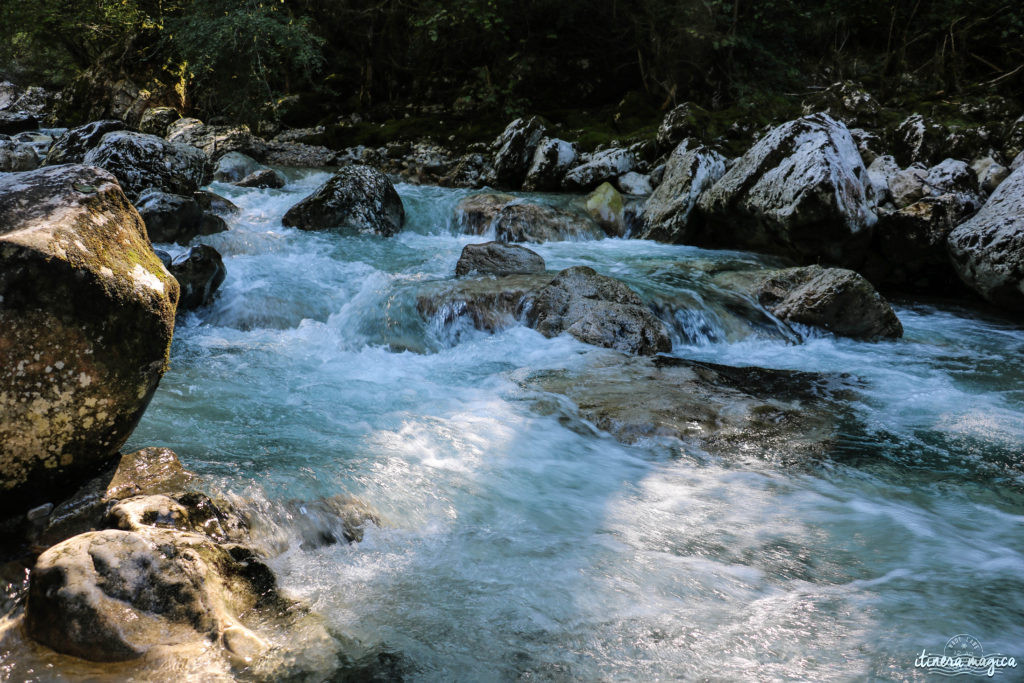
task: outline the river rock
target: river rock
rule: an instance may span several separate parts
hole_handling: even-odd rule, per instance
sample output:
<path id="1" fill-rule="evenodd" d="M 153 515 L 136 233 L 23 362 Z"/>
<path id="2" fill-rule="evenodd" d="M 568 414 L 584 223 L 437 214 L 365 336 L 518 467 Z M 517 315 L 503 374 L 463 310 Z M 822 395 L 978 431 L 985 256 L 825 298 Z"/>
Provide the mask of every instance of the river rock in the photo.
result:
<path id="1" fill-rule="evenodd" d="M 667 161 L 663 179 L 646 203 L 642 213 L 642 227 L 638 234 L 638 238 L 681 244 L 687 243 L 691 236 L 687 228 L 689 217 L 699 197 L 724 175 L 726 170 L 725 159 L 722 155 L 704 146 L 684 141 L 675 148 Z"/>
<path id="2" fill-rule="evenodd" d="M 794 466 L 825 455 L 836 430 L 836 409 L 832 397 L 846 390 L 838 376 L 783 370 L 727 366 L 662 356 L 646 359 L 605 352 L 595 353 L 585 366 L 570 370 L 515 371 L 512 378 L 525 388 L 563 395 L 575 402 L 577 411 L 568 418 L 580 417 L 626 444 L 653 438 L 680 440 L 690 448 L 729 458 L 756 457 Z"/>
<path id="3" fill-rule="evenodd" d="M 211 160 L 216 161 L 223 155 L 234 151 L 241 152 L 257 159 L 263 159 L 266 154 L 266 142 L 253 135 L 247 125 L 209 125 L 196 118 L 181 118 L 168 127 L 166 137 L 168 141 L 185 144 L 202 150 Z"/>
<path id="4" fill-rule="evenodd" d="M 931 164 L 947 156 L 946 139 L 948 132 L 943 126 L 928 119 L 919 114 L 915 114 L 906 118 L 898 125 L 893 134 L 893 145 L 894 155 L 901 166 L 906 166 L 916 163 Z"/>
<path id="5" fill-rule="evenodd" d="M 211 246 L 201 244 L 192 247 L 186 252 L 172 259 L 168 269 L 178 282 L 181 290 L 181 297 L 179 303 L 179 310 L 191 310 L 211 303 L 215 293 L 226 277 L 226 270 L 220 253 Z"/>
<path id="6" fill-rule="evenodd" d="M 658 146 L 663 152 L 674 148 L 685 139 L 692 137 L 696 138 L 700 136 L 702 131 L 701 119 L 707 116 L 707 112 L 697 105 L 690 102 L 686 102 L 675 107 L 666 114 L 659 126 L 656 139 Z"/>
<path id="7" fill-rule="evenodd" d="M 25 131 L 37 130 L 39 127 L 39 122 L 36 116 L 25 112 L 0 111 L 0 134 L 4 134 L 11 135 Z"/>
<path id="8" fill-rule="evenodd" d="M 205 182 L 211 172 L 209 160 L 203 152 L 187 145 L 167 141 L 152 135 L 126 131 L 115 131 L 104 134 L 98 145 L 86 154 L 84 163 L 105 168 L 116 176 L 129 197 L 137 197 L 145 190 L 150 188 L 170 193 L 187 195 L 193 193 Z"/>
<path id="9" fill-rule="evenodd" d="M 891 306 L 864 277 L 853 271 L 839 268 L 823 268 L 819 265 L 757 273 L 752 293 L 761 304 L 781 320 L 824 328 L 836 335 L 864 339 L 902 337 L 902 326 Z"/>
<path id="10" fill-rule="evenodd" d="M 866 186 L 867 172 L 850 134 L 844 125 L 823 114 L 816 114 L 780 125 L 759 141 L 707 191 L 698 198 L 695 212 L 689 220 L 700 219 L 692 240 L 696 245 L 747 249 L 788 256 L 800 261 L 827 261 L 839 264 L 856 264 L 862 261 L 877 218 Z"/>
<path id="11" fill-rule="evenodd" d="M 239 187 L 271 189 L 278 189 L 284 187 L 286 183 L 285 179 L 276 170 L 265 168 L 253 172 L 247 175 L 233 184 Z"/>
<path id="12" fill-rule="evenodd" d="M 401 230 L 405 217 L 403 204 L 391 181 L 383 174 L 368 166 L 353 165 L 341 169 L 313 193 L 288 210 L 282 219 L 282 224 L 306 230 L 337 228 L 363 233 L 373 233 L 389 237 Z"/>
<path id="13" fill-rule="evenodd" d="M 612 148 L 593 154 L 589 160 L 571 169 L 563 178 L 562 187 L 568 191 L 588 191 L 605 182 L 612 181 L 636 168 L 637 161 L 634 155 L 627 149 Z"/>
<path id="14" fill-rule="evenodd" d="M 878 155 L 870 164 L 867 169 L 869 183 L 877 205 L 895 209 L 894 200 L 890 185 L 892 177 L 901 172 L 900 168 L 894 157 L 890 155 Z"/>
<path id="15" fill-rule="evenodd" d="M 216 214 L 231 215 L 236 214 L 240 212 L 240 208 L 228 199 L 209 191 L 199 190 L 192 194 L 204 212 L 212 212 Z"/>
<path id="16" fill-rule="evenodd" d="M 521 274 L 543 273 L 546 267 L 544 259 L 537 253 L 525 247 L 494 241 L 480 244 L 469 244 L 465 246 L 456 265 L 455 274 L 460 277 L 472 273 L 499 276 Z"/>
<path id="17" fill-rule="evenodd" d="M 77 535 L 47 550 L 39 557 L 31 573 L 25 621 L 26 631 L 33 639 L 57 651 L 93 661 L 114 662 L 138 659 L 154 648 L 216 641 L 245 661 L 266 649 L 267 643 L 240 622 L 240 615 L 277 602 L 273 574 L 245 548 L 220 545 L 202 534 L 140 523 L 137 530 L 108 529 Z M 148 514 L 158 513 L 159 507 L 153 504 Z"/>
<path id="18" fill-rule="evenodd" d="M 582 342 L 634 354 L 649 355 L 671 351 L 671 342 L 665 327 L 644 304 L 638 295 L 622 282 L 599 274 L 587 266 L 577 266 L 561 271 L 548 285 L 529 297 L 523 304 L 526 324 L 547 337 L 553 337 L 566 332 Z"/>
<path id="19" fill-rule="evenodd" d="M 863 272 L 872 282 L 904 290 L 935 294 L 956 292 L 961 286 L 947 252 L 946 242 L 951 230 L 977 212 L 977 203 L 965 195 L 952 193 L 925 197 L 899 210 L 881 215 L 875 229 L 875 244 L 872 255 Z"/>
<path id="20" fill-rule="evenodd" d="M 142 115 L 138 127 L 140 132 L 165 137 L 170 126 L 183 117 L 177 110 L 172 107 L 153 107 L 148 109 Z"/>
<path id="21" fill-rule="evenodd" d="M 1014 310 L 1024 310 L 1024 168 L 1017 168 L 996 190 L 975 216 L 957 227 L 949 234 L 947 245 L 958 275 L 967 286 L 995 305 Z"/>
<path id="22" fill-rule="evenodd" d="M 461 233 L 483 235 L 490 231 L 498 214 L 504 207 L 517 199 L 512 195 L 503 193 L 485 192 L 471 195 L 460 200 L 455 209 L 455 224 Z"/>
<path id="23" fill-rule="evenodd" d="M 233 151 L 225 154 L 219 158 L 214 166 L 213 176 L 214 180 L 229 183 L 238 181 L 253 173 L 267 167 L 242 152 Z"/>
<path id="24" fill-rule="evenodd" d="M 503 242 L 526 242 L 539 243 L 551 241 L 600 239 L 605 236 L 603 230 L 590 216 L 531 202 L 501 193 L 481 193 L 462 199 L 456 207 L 455 216 L 458 228 L 464 233 L 483 235 L 493 232 L 496 240 Z"/>
<path id="25" fill-rule="evenodd" d="M 536 149 L 544 134 L 544 126 L 538 117 L 519 118 L 511 122 L 492 145 L 496 150 L 493 163 L 496 180 L 501 184 L 515 189 L 521 186 Z"/>
<path id="26" fill-rule="evenodd" d="M 110 173 L 94 167 L 63 165 L 0 176 L 0 485 L 4 493 L 0 514 L 36 502 L 55 499 L 59 492 L 82 482 L 116 454 L 139 420 L 166 369 L 179 288 L 150 247 L 143 222 Z"/>
<path id="27" fill-rule="evenodd" d="M 978 178 L 978 186 L 984 193 L 989 194 L 995 191 L 999 184 L 1008 177 L 1011 171 L 1008 168 L 997 162 L 990 156 L 986 156 L 975 160 L 971 166 Z"/>
<path id="28" fill-rule="evenodd" d="M 575 143 L 568 142 L 557 138 L 542 138 L 533 154 L 523 185 L 523 189 L 533 191 L 555 191 L 560 189 L 564 176 L 576 161 L 578 154 Z"/>
<path id="29" fill-rule="evenodd" d="M 622 237 L 626 232 L 623 197 L 611 184 L 606 182 L 599 186 L 587 196 L 585 206 L 588 213 L 609 236 Z"/>
<path id="30" fill-rule="evenodd" d="M 218 216 L 205 213 L 194 196 L 185 196 L 152 190 L 147 190 L 141 196 L 136 206 L 145 223 L 149 238 L 154 242 L 175 242 L 184 246 L 197 236 L 213 234 L 227 230 L 226 222 Z"/>
<path id="31" fill-rule="evenodd" d="M 508 275 L 497 277 L 463 277 L 458 280 L 429 284 L 422 287 L 417 295 L 417 311 L 439 333 L 450 336 L 458 334 L 460 325 L 464 320 L 475 329 L 491 332 L 496 332 L 516 324 L 525 299 L 531 293 L 547 285 L 551 280 L 551 276 L 541 273 L 527 275 Z"/>
<path id="32" fill-rule="evenodd" d="M 463 188 L 479 188 L 489 184 L 493 181 L 494 171 L 489 157 L 482 153 L 474 152 L 463 155 L 446 174 L 439 179 L 438 184 L 444 187 Z"/>
<path id="33" fill-rule="evenodd" d="M 46 155 L 45 160 L 45 165 L 53 165 L 69 163 L 81 163 L 89 151 L 98 145 L 106 133 L 128 129 L 126 124 L 119 120 L 99 120 L 68 130 L 57 139 Z"/>
<path id="34" fill-rule="evenodd" d="M 930 193 L 934 196 L 950 193 L 957 193 L 978 201 L 980 207 L 980 198 L 978 194 L 979 186 L 977 175 L 971 167 L 963 161 L 949 158 L 929 168 L 926 180 Z"/>
<path id="35" fill-rule="evenodd" d="M 625 194 L 637 196 L 646 196 L 651 194 L 653 190 L 649 175 L 644 175 L 633 171 L 631 171 L 619 177 L 616 181 L 616 185 L 621 192 Z"/>
<path id="36" fill-rule="evenodd" d="M 39 167 L 40 159 L 34 147 L 30 144 L 16 142 L 12 140 L 0 140 L 0 172 L 16 172 L 32 170 Z"/>

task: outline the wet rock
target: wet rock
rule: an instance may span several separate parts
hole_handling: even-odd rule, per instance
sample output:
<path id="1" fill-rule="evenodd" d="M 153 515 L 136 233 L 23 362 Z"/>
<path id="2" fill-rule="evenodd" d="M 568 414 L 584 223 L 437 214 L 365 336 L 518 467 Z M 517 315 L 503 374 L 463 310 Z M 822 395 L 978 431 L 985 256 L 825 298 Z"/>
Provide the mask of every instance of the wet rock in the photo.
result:
<path id="1" fill-rule="evenodd" d="M 204 212 L 212 212 L 216 214 L 232 215 L 240 212 L 239 207 L 229 200 L 212 192 L 200 190 L 192 194 Z"/>
<path id="2" fill-rule="evenodd" d="M 624 204 L 622 196 L 611 184 L 606 182 L 599 186 L 587 197 L 585 206 L 588 213 L 608 235 L 618 237 L 624 236 L 626 231 L 624 212 Z"/>
<path id="3" fill-rule="evenodd" d="M 284 177 L 272 169 L 265 168 L 253 172 L 233 184 L 239 187 L 274 189 L 278 189 L 284 187 L 286 183 Z"/>
<path id="4" fill-rule="evenodd" d="M 749 367 L 733 367 L 661 356 L 654 358 L 627 358 L 609 352 L 577 370 L 517 371 L 512 377 L 525 388 L 567 396 L 575 403 L 577 415 L 626 444 L 653 438 L 681 440 L 688 447 L 730 458 L 755 457 L 790 464 L 802 464 L 807 458 L 825 455 L 836 430 L 836 411 L 831 395 L 845 391 L 839 376 Z"/>
<path id="5" fill-rule="evenodd" d="M 105 134 L 110 132 L 126 130 L 128 126 L 121 120 L 99 120 L 68 130 L 57 139 L 46 155 L 45 160 L 45 165 L 55 165 L 69 163 L 81 163 L 89 151 L 98 145 Z"/>
<path id="6" fill-rule="evenodd" d="M 112 529 L 85 533 L 64 541 L 41 554 L 32 570 L 25 618 L 26 631 L 33 639 L 57 651 L 93 661 L 117 662 L 140 658 L 153 648 L 217 641 L 231 651 L 252 655 L 267 649 L 265 641 L 242 624 L 239 617 L 248 611 L 273 604 L 277 598 L 272 574 L 249 550 L 220 545 L 201 534 L 142 524 L 134 531 Z"/>
<path id="7" fill-rule="evenodd" d="M 642 228 L 636 237 L 685 245 L 691 237 L 688 227 L 689 216 L 701 194 L 707 190 L 725 174 L 726 169 L 724 156 L 702 145 L 694 145 L 686 141 L 677 146 L 668 159 L 662 180 L 645 204 L 642 214 Z"/>
<path id="8" fill-rule="evenodd" d="M 366 526 L 380 526 L 381 521 L 377 512 L 361 501 L 350 496 L 339 495 L 313 501 L 289 501 L 285 506 L 292 529 L 297 530 L 301 538 L 300 547 L 305 550 L 310 550 L 340 543 L 357 543 L 363 540 Z M 259 534 L 259 529 L 254 529 L 255 534 Z"/>
<path id="9" fill-rule="evenodd" d="M 543 138 L 539 143 L 534 152 L 523 183 L 523 189 L 534 191 L 555 191 L 560 189 L 562 181 L 565 175 L 575 162 L 578 156 L 576 144 L 555 138 Z"/>
<path id="10" fill-rule="evenodd" d="M 83 482 L 115 454 L 137 424 L 166 368 L 179 288 L 150 247 L 142 220 L 126 198 L 113 175 L 97 168 L 64 165 L 0 176 L 0 486 L 4 492 L 0 512 L 42 500 L 54 500 L 61 491 Z"/>
<path id="11" fill-rule="evenodd" d="M 995 305 L 1014 310 L 1024 310 L 1024 168 L 1018 168 L 1001 184 L 975 216 L 957 227 L 949 234 L 947 245 L 958 275 L 967 286 Z"/>
<path id="12" fill-rule="evenodd" d="M 906 118 L 898 125 L 893 134 L 893 145 L 894 155 L 901 166 L 906 166 L 916 163 L 930 164 L 948 156 L 947 150 L 946 139 L 948 132 L 944 127 L 918 114 L 914 114 Z"/>
<path id="13" fill-rule="evenodd" d="M 691 242 L 699 246 L 740 248 L 788 256 L 800 261 L 826 261 L 839 264 L 856 264 L 862 261 L 877 219 L 865 185 L 868 174 L 846 126 L 821 113 L 786 123 L 773 130 L 756 144 L 708 190 L 700 196 L 690 220 L 698 219 Z"/>
<path id="14" fill-rule="evenodd" d="M 544 126 L 538 117 L 520 118 L 511 122 L 493 144 L 496 151 L 493 164 L 497 182 L 508 187 L 517 188 L 522 185 L 535 151 L 544 134 Z"/>
<path id="15" fill-rule="evenodd" d="M 833 84 L 827 88 L 806 98 L 802 104 L 804 115 L 822 112 L 849 125 L 871 126 L 876 124 L 881 110 L 880 103 L 859 85 L 850 81 L 846 81 Z"/>
<path id="16" fill-rule="evenodd" d="M 227 226 L 223 219 L 205 213 L 194 196 L 184 196 L 151 190 L 147 190 L 140 198 L 136 206 L 145 223 L 149 239 L 154 242 L 175 242 L 184 246 L 197 236 L 212 234 L 226 230 Z"/>
<path id="17" fill-rule="evenodd" d="M 500 193 L 482 193 L 462 199 L 456 208 L 456 222 L 463 233 L 484 235 L 493 231 L 496 241 L 507 242 L 525 242 L 540 243 L 550 241 L 598 239 L 604 237 L 604 232 L 590 216 L 531 202 Z"/>
<path id="18" fill-rule="evenodd" d="M 759 302 L 780 319 L 788 322 L 821 327 L 837 335 L 865 339 L 902 337 L 902 326 L 893 309 L 865 278 L 852 270 L 814 266 L 808 266 L 753 274 L 752 292 Z"/>
<path id="19" fill-rule="evenodd" d="M 871 257 L 865 267 L 864 273 L 872 282 L 903 290 L 934 294 L 957 292 L 961 285 L 948 256 L 946 242 L 951 230 L 978 211 L 975 202 L 957 193 L 926 197 L 897 211 L 883 214 L 876 225 L 875 246 Z"/>
<path id="20" fill-rule="evenodd" d="M 650 355 L 671 350 L 671 342 L 664 326 L 643 303 L 639 296 L 622 282 L 599 274 L 589 267 L 579 266 L 561 271 L 550 284 L 530 296 L 523 306 L 526 323 L 548 338 L 566 332 L 583 342 L 633 354 Z"/>
<path id="21" fill-rule="evenodd" d="M 686 102 L 675 107 L 666 114 L 658 128 L 656 141 L 659 148 L 664 151 L 671 150 L 684 140 L 691 137 L 697 138 L 701 135 L 703 127 L 700 121 L 707 116 L 707 112 L 697 105 L 690 102 Z"/>
<path id="22" fill-rule="evenodd" d="M 613 148 L 596 153 L 587 161 L 571 169 L 565 176 L 562 182 L 563 189 L 570 191 L 588 191 L 605 182 L 611 181 L 635 169 L 637 165 L 636 158 L 629 150 Z"/>
<path id="23" fill-rule="evenodd" d="M 126 193 L 131 197 L 137 197 L 145 190 L 150 188 L 175 194 L 189 195 L 196 191 L 208 178 L 211 170 L 209 160 L 203 152 L 187 145 L 167 141 L 155 136 L 127 131 L 115 131 L 104 134 L 99 144 L 86 154 L 84 163 L 106 169 L 115 175 Z"/>
<path id="24" fill-rule="evenodd" d="M 422 287 L 417 296 L 417 309 L 421 316 L 441 333 L 458 327 L 463 320 L 476 329 L 491 332 L 496 332 L 516 324 L 525 297 L 532 292 L 547 285 L 552 277 L 542 273 L 530 275 L 509 275 L 498 277 L 463 278 L 452 282 L 433 283 Z"/>
<path id="25" fill-rule="evenodd" d="M 308 196 L 288 210 L 282 219 L 282 224 L 306 230 L 337 228 L 363 233 L 369 233 L 390 236 L 401 230 L 405 217 L 403 204 L 391 181 L 379 171 L 367 166 L 349 166 L 341 169 L 329 180 Z"/>
<path id="26" fill-rule="evenodd" d="M 39 127 L 39 122 L 36 116 L 25 112 L 0 111 L 0 134 L 4 134 L 11 135 L 25 131 L 37 130 Z"/>
<path id="27" fill-rule="evenodd" d="M 469 153 L 462 156 L 455 164 L 452 169 L 439 179 L 438 184 L 445 187 L 464 188 L 479 188 L 491 183 L 494 172 L 493 168 L 488 157 L 481 153 Z"/>
<path id="28" fill-rule="evenodd" d="M 621 176 L 616 180 L 616 184 L 619 190 L 625 194 L 639 196 L 646 196 L 651 194 L 653 190 L 651 185 L 650 176 L 631 171 Z"/>
<path id="29" fill-rule="evenodd" d="M 539 254 L 525 247 L 492 241 L 487 243 L 466 245 L 456 265 L 455 274 L 460 277 L 473 273 L 484 275 L 504 276 L 505 275 L 543 273 L 546 267 L 544 260 Z"/>
<path id="30" fill-rule="evenodd" d="M 34 147 L 30 144 L 20 143 L 10 140 L 0 140 L 0 172 L 16 172 L 32 170 L 40 166 L 40 159 Z"/>
<path id="31" fill-rule="evenodd" d="M 214 180 L 229 183 L 238 181 L 255 172 L 267 168 L 249 156 L 240 152 L 228 152 L 219 158 L 214 167 L 213 176 Z"/>
<path id="32" fill-rule="evenodd" d="M 169 127 L 174 123 L 182 118 L 181 114 L 175 109 L 171 107 L 155 107 L 147 109 L 142 115 L 138 127 L 140 132 L 163 137 L 167 135 Z"/>
<path id="33" fill-rule="evenodd" d="M 182 118 L 171 124 L 167 131 L 166 140 L 192 146 L 201 150 L 212 160 L 216 161 L 225 154 L 235 151 L 240 152 L 257 159 L 262 159 L 266 156 L 267 147 L 265 142 L 251 133 L 247 125 L 208 125 L 196 118 Z"/>
<path id="34" fill-rule="evenodd" d="M 179 310 L 191 310 L 211 303 L 215 293 L 226 277 L 226 270 L 220 253 L 211 246 L 201 244 L 192 247 L 186 252 L 172 259 L 167 267 L 181 287 L 181 297 L 179 303 Z"/>

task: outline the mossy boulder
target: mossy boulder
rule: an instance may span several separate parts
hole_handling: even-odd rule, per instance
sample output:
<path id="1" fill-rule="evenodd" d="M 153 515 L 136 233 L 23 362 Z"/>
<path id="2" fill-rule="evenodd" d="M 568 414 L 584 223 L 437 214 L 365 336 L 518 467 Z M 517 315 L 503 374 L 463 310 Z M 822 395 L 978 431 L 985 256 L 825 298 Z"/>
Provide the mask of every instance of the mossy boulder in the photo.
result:
<path id="1" fill-rule="evenodd" d="M 116 454 L 141 417 L 166 368 L 180 287 L 152 250 L 142 221 L 111 173 L 92 167 L 64 165 L 0 176 L 0 492 L 0 517 L 39 502 L 52 501 L 93 474 Z"/>

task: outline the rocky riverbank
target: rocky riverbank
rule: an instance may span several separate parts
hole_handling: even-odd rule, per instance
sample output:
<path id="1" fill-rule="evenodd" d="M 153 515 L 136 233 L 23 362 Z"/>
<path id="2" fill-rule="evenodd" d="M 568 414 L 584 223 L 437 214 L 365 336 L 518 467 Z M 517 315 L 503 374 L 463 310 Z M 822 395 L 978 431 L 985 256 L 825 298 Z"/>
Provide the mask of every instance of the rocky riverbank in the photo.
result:
<path id="1" fill-rule="evenodd" d="M 354 500 L 288 501 L 268 511 L 196 480 L 166 448 L 121 454 L 166 370 L 176 314 L 210 305 L 227 274 L 220 252 L 203 241 L 230 230 L 237 206 L 205 189 L 211 180 L 271 192 L 289 186 L 289 166 L 329 167 L 332 176 L 286 211 L 280 223 L 300 230 L 392 241 L 408 229 L 407 210 L 394 184 L 403 181 L 471 188 L 449 216 L 453 230 L 473 237 L 447 280 L 412 283 L 414 306 L 423 324 L 443 335 L 469 327 L 489 334 L 520 325 L 550 339 L 565 335 L 596 350 L 578 367 L 549 371 L 513 370 L 508 374 L 541 413 L 568 399 L 579 418 L 626 444 L 664 438 L 719 457 L 754 457 L 789 467 L 828 457 L 838 421 L 857 421 L 841 405 L 859 381 L 843 375 L 728 366 L 669 355 L 680 338 L 679 321 L 702 311 L 686 291 L 657 296 L 581 264 L 549 270 L 536 245 L 628 238 L 763 253 L 779 267 L 744 264 L 710 266 L 704 276 L 727 297 L 738 327 L 764 326 L 794 345 L 823 334 L 868 341 L 900 339 L 905 328 L 882 293 L 974 294 L 1015 317 L 1024 307 L 1024 183 L 1017 118 L 997 126 L 948 129 L 913 114 L 889 131 L 873 125 L 872 98 L 843 83 L 814 103 L 805 116 L 750 135 L 750 147 L 731 159 L 721 140 L 704 139 L 700 113 L 688 104 L 669 112 L 654 139 L 584 152 L 573 142 L 554 137 L 538 118 L 517 119 L 492 143 L 458 153 L 431 142 L 396 141 L 378 149 L 334 149 L 309 143 L 316 132 L 286 131 L 267 141 L 241 126 L 209 125 L 165 109 L 149 109 L 135 127 L 118 120 L 97 121 L 61 132 L 38 129 L 40 115 L 9 105 L 0 152 L 0 427 L 6 575 L 28 570 L 20 586 L 12 580 L 8 644 L 24 637 L 69 657 L 101 662 L 154 661 L 202 651 L 227 674 L 273 678 L 289 653 L 289 632 L 310 639 L 304 648 L 330 650 L 335 638 L 306 604 L 279 591 L 267 561 L 281 551 L 268 528 L 300 506 L 305 544 L 355 542 L 366 524 L 382 524 L 381 516 Z M 186 252 L 154 251 L 152 243 L 176 244 Z M 1010 103 L 991 103 L 998 112 L 1013 111 Z"/>

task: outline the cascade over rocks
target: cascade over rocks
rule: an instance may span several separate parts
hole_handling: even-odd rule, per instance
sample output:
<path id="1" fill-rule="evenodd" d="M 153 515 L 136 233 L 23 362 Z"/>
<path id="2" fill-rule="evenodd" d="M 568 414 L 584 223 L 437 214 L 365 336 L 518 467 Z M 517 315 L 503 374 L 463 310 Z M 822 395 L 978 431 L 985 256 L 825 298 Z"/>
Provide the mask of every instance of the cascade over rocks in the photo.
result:
<path id="1" fill-rule="evenodd" d="M 457 331 L 461 322 L 466 321 L 476 329 L 491 332 L 496 332 L 517 324 L 524 299 L 532 292 L 547 285 L 551 280 L 551 276 L 542 272 L 528 275 L 520 274 L 497 276 L 472 277 L 460 276 L 459 280 L 428 284 L 422 287 L 417 294 L 417 309 L 421 316 L 439 332 Z"/>
<path id="2" fill-rule="evenodd" d="M 341 169 L 330 179 L 310 195 L 288 210 L 282 219 L 282 224 L 305 230 L 316 230 L 334 228 L 390 236 L 400 231 L 404 223 L 405 215 L 403 204 L 391 181 L 383 174 L 369 166 L 353 165 Z"/>
<path id="3" fill-rule="evenodd" d="M 471 274 L 502 276 L 506 275 L 543 273 L 546 267 L 544 259 L 537 253 L 525 247 L 494 241 L 480 244 L 470 244 L 465 246 L 456 265 L 455 274 L 460 277 Z"/>
<path id="4" fill-rule="evenodd" d="M 852 138 L 844 125 L 823 114 L 815 114 L 779 126 L 759 141 L 707 191 L 700 196 L 690 222 L 697 221 L 692 230 L 692 244 L 746 249 L 788 256 L 804 262 L 822 260 L 834 263 L 855 265 L 862 261 L 876 220 L 873 201 L 865 184 L 868 180 L 867 173 Z"/>
<path id="5" fill-rule="evenodd" d="M 84 480 L 115 454 L 137 424 L 166 368 L 179 288 L 150 247 L 142 221 L 112 174 L 94 167 L 63 165 L 0 176 L 0 491 L 0 516 L 48 499 Z"/>
<path id="6" fill-rule="evenodd" d="M 605 236 L 604 232 L 594 219 L 587 215 L 518 199 L 511 195 L 499 193 L 479 193 L 461 200 L 456 208 L 455 216 L 458 227 L 463 233 L 484 235 L 493 230 L 496 240 L 502 242 L 526 242 L 539 243 L 550 241 L 599 239 Z"/>
<path id="7" fill-rule="evenodd" d="M 82 163 L 88 151 L 98 146 L 105 133 L 127 129 L 126 123 L 119 120 L 102 120 L 91 122 L 81 126 L 68 130 L 57 139 L 46 155 L 45 160 L 45 165 L 53 165 L 69 163 Z"/>
<path id="8" fill-rule="evenodd" d="M 622 282 L 599 274 L 587 266 L 576 266 L 562 271 L 545 287 L 530 295 L 523 305 L 525 322 L 548 338 L 566 332 L 582 342 L 614 349 L 632 354 L 649 355 L 671 351 L 671 342 L 665 327 L 644 304 L 638 295 Z"/>
<path id="9" fill-rule="evenodd" d="M 104 168 L 115 175 L 129 197 L 138 197 L 144 190 L 152 188 L 166 192 L 185 195 L 193 193 L 206 182 L 211 170 L 209 160 L 205 153 L 187 145 L 167 141 L 152 135 L 126 131 L 115 131 L 104 134 L 99 144 L 86 154 L 84 163 Z"/>
<path id="10" fill-rule="evenodd" d="M 672 243 L 685 244 L 692 238 L 688 228 L 689 217 L 700 196 L 724 175 L 726 170 L 725 159 L 722 155 L 702 145 L 696 145 L 687 140 L 678 145 L 668 159 L 662 180 L 644 206 L 642 217 L 642 229 L 636 237 Z"/>
<path id="11" fill-rule="evenodd" d="M 531 117 L 527 119 L 519 118 L 511 122 L 492 145 L 496 150 L 493 166 L 497 182 L 508 187 L 517 188 L 522 185 L 535 151 L 544 134 L 545 127 L 538 117 Z"/>
<path id="12" fill-rule="evenodd" d="M 997 189 L 974 217 L 955 228 L 948 236 L 947 245 L 957 273 L 967 286 L 995 305 L 1016 311 L 1024 310 L 1024 166 L 1014 171 Z"/>

